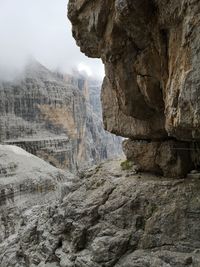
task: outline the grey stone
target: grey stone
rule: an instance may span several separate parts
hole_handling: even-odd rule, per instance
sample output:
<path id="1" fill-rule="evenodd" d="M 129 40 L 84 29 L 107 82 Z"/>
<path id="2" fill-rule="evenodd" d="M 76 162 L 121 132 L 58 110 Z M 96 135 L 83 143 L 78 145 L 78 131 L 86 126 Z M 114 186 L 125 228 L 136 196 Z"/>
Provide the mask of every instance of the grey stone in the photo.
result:
<path id="1" fill-rule="evenodd" d="M 78 73 L 70 75 L 53 72 L 49 70 L 36 61 L 32 60 L 25 68 L 24 72 L 17 76 L 15 80 L 6 82 L 0 81 L 0 142 L 5 144 L 16 145 L 41 158 L 53 165 L 59 168 L 68 169 L 75 172 L 77 169 L 94 164 L 103 160 L 122 154 L 121 139 L 107 132 L 103 128 L 100 95 L 101 81 L 90 79 Z M 2 172 L 4 170 L 0 167 Z"/>
<path id="2" fill-rule="evenodd" d="M 127 171 L 121 172 L 120 161 L 109 161 L 85 171 L 85 177 L 78 181 L 78 186 L 66 194 L 62 201 L 49 199 L 48 203 L 43 202 L 39 205 L 32 202 L 32 206 L 25 208 L 17 214 L 18 221 L 23 220 L 13 232 L 11 223 L 7 225 L 7 233 L 3 238 L 0 245 L 0 262 L 2 267 L 29 266 L 44 266 L 54 263 L 63 267 L 127 267 L 131 266 L 170 267 L 178 267 L 189 266 L 198 267 L 200 263 L 200 256 L 199 252 L 200 246 L 200 218 L 199 214 L 200 206 L 199 196 L 200 180 L 162 178 L 148 174 L 143 174 L 126 177 Z M 9 208 L 6 213 L 15 215 Z M 2 220 L 0 226 L 4 226 Z"/>
<path id="3" fill-rule="evenodd" d="M 200 59 L 199 40 L 200 30 L 199 24 L 200 18 L 200 2 L 192 0 L 178 0 L 174 1 L 160 0 L 117 0 L 87 1 L 69 0 L 68 9 L 68 16 L 72 23 L 72 29 L 73 35 L 82 52 L 91 57 L 101 58 L 105 66 L 105 76 L 102 88 L 102 97 L 104 125 L 107 130 L 118 135 L 128 138 L 132 141 L 136 140 L 165 143 L 173 140 L 178 145 L 182 142 L 189 143 L 185 146 L 190 148 L 187 154 L 194 154 L 188 159 L 181 159 L 181 168 L 179 164 L 180 156 L 184 151 L 177 153 L 174 166 L 166 159 L 163 174 L 168 169 L 173 168 L 172 176 L 184 176 L 186 172 L 183 167 L 189 162 L 191 166 L 188 170 L 200 167 L 200 151 L 199 147 L 200 129 L 200 96 L 199 89 L 200 77 L 199 73 Z M 148 159 L 148 171 L 155 171 L 156 154 L 148 152 L 152 155 Z M 140 154 L 139 152 L 135 159 L 137 161 Z M 160 158 L 160 166 L 164 160 Z M 129 153 L 135 154 L 134 150 Z"/>

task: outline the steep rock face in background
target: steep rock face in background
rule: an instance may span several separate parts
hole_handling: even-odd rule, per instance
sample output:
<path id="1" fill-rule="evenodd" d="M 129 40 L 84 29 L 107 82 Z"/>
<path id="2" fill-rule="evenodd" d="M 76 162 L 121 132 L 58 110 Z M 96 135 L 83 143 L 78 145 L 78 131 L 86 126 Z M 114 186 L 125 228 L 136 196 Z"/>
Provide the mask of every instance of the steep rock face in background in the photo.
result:
<path id="1" fill-rule="evenodd" d="M 87 79 L 79 75 L 75 77 L 68 75 L 64 76 L 58 73 L 54 73 L 50 71 L 37 62 L 33 61 L 26 67 L 24 73 L 13 82 L 1 82 L 0 87 L 0 141 L 4 143 L 17 145 L 49 162 L 53 165 L 63 169 L 68 168 L 74 171 L 85 164 L 89 165 L 117 155 L 121 153 L 121 139 L 114 136 L 104 131 L 100 114 L 101 110 L 99 99 L 93 106 L 92 98 L 100 89 L 100 84 L 96 82 L 95 92 L 90 94 L 90 86 L 87 82 Z M 89 102 L 91 98 L 91 105 Z"/>
<path id="2" fill-rule="evenodd" d="M 199 99 L 200 95 L 199 88 L 200 78 L 199 74 L 200 58 L 200 5 L 199 1 L 191 0 L 164 1 L 158 0 L 118 0 L 74 1 L 70 0 L 68 14 L 73 26 L 73 34 L 82 52 L 91 57 L 101 57 L 105 65 L 106 75 L 103 85 L 102 94 L 104 122 L 106 129 L 112 132 L 128 138 L 132 140 L 131 150 L 140 146 L 140 140 L 159 141 L 161 147 L 163 140 L 173 157 L 167 162 L 176 161 L 176 175 L 172 170 L 171 175 L 183 176 L 193 167 L 200 167 L 198 143 L 200 138 L 200 105 Z M 134 151 L 133 156 L 142 169 L 147 170 L 143 164 L 143 160 L 139 160 L 139 156 Z M 181 150 L 185 150 L 187 154 L 186 158 L 180 156 Z M 165 174 L 165 171 L 160 164 L 159 173 Z M 173 145 L 169 140 L 169 145 L 166 144 L 169 139 L 174 139 Z M 174 149 L 178 153 L 175 157 Z M 183 145 L 182 140 L 188 143 Z M 146 151 L 150 145 L 147 144 Z M 125 150 L 128 151 L 128 145 Z"/>

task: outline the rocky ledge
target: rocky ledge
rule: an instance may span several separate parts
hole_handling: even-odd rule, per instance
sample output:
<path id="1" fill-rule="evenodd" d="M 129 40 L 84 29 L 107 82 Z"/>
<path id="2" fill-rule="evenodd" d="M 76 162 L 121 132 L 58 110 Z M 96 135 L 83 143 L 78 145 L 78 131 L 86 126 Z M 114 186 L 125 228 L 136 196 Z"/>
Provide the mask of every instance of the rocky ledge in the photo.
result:
<path id="1" fill-rule="evenodd" d="M 200 79 L 199 71 L 200 61 L 200 2 L 195 0 L 178 0 L 174 1 L 162 0 L 96 0 L 92 1 L 84 0 L 69 0 L 68 15 L 72 23 L 73 35 L 81 49 L 87 56 L 101 58 L 105 66 L 106 76 L 103 84 L 102 93 L 104 124 L 108 131 L 130 138 L 130 146 L 126 144 L 126 151 L 128 155 L 132 154 L 131 158 L 137 162 L 143 170 L 155 171 L 160 174 L 166 175 L 166 167 L 170 176 L 184 176 L 191 168 L 200 168 L 199 151 L 200 127 L 200 93 L 199 89 Z M 149 154 L 149 161 L 148 168 L 141 155 L 139 147 L 144 151 L 152 148 L 153 152 Z M 170 153 L 163 167 L 164 147 Z"/>
<path id="2" fill-rule="evenodd" d="M 109 161 L 83 172 L 73 181 L 68 186 L 61 198 L 55 201 L 41 205 L 36 205 L 24 210 L 20 216 L 18 230 L 6 235 L 0 244 L 0 266 L 5 267 L 23 267 L 27 266 L 52 267 L 143 267 L 179 267 L 188 266 L 196 267 L 200 266 L 200 199 L 199 195 L 200 179 L 178 179 L 164 178 L 153 175 L 136 173 L 133 169 L 121 171 L 120 161 Z"/>

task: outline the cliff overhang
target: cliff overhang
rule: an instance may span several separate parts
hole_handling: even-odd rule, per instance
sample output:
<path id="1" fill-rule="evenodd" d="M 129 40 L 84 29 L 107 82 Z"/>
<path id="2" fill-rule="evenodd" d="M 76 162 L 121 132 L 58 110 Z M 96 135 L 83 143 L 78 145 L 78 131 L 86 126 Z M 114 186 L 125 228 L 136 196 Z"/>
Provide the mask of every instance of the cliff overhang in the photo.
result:
<path id="1" fill-rule="evenodd" d="M 200 95 L 199 89 L 200 79 L 199 73 L 200 59 L 200 41 L 199 37 L 200 31 L 200 1 L 187 0 L 165 1 L 157 0 L 97 0 L 93 1 L 83 0 L 70 0 L 68 6 L 68 16 L 72 23 L 72 29 L 73 35 L 81 49 L 87 56 L 101 58 L 105 66 L 105 76 L 102 91 L 103 114 L 105 128 L 111 132 L 131 139 L 124 144 L 125 152 L 129 158 L 137 162 L 143 170 L 155 171 L 165 175 L 168 168 L 167 176 L 184 176 L 191 168 L 199 168 L 200 164 L 199 156 L 200 122 L 200 105 L 198 99 Z M 145 152 L 147 161 L 152 161 L 151 165 L 144 161 L 144 155 L 141 150 Z"/>

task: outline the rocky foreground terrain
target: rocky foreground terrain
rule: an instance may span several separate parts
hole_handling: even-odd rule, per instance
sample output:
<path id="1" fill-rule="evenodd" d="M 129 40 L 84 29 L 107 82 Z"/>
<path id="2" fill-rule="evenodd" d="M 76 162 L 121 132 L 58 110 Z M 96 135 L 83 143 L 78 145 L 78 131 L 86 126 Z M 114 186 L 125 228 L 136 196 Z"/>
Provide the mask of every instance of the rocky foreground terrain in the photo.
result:
<path id="1" fill-rule="evenodd" d="M 164 178 L 153 175 L 136 173 L 133 168 L 122 170 L 120 166 L 120 161 L 108 161 L 82 172 L 79 176 L 73 179 L 68 173 L 62 178 L 61 187 L 56 189 L 49 186 L 48 194 L 55 195 L 56 191 L 58 197 L 39 204 L 38 201 L 32 202 L 32 206 L 22 208 L 17 195 L 7 195 L 7 204 L 3 203 L 1 207 L 0 224 L 1 229 L 0 262 L 0 267 L 32 267 L 36 266 L 45 267 L 181 267 L 186 266 L 200 267 L 200 199 L 199 195 L 200 185 L 200 179 L 180 179 Z M 52 171 L 46 177 L 53 177 Z M 58 193 L 62 189 L 62 194 Z"/>
<path id="2" fill-rule="evenodd" d="M 59 168 L 75 171 L 85 165 L 91 165 L 105 159 L 110 158 L 122 153 L 121 143 L 121 139 L 107 132 L 103 128 L 100 98 L 99 99 L 100 91 L 101 81 L 90 80 L 78 73 L 74 73 L 74 75 L 65 75 L 55 72 L 50 71 L 35 60 L 31 60 L 20 75 L 12 81 L 0 81 L 0 143 L 16 145 L 41 158 L 53 165 Z"/>
<path id="3" fill-rule="evenodd" d="M 1 248 L 0 257 L 5 256 L 4 251 L 4 241 L 7 240 L 12 241 L 16 233 L 18 232 L 20 225 L 23 225 L 23 218 L 22 214 L 29 214 L 29 213 L 33 207 L 38 210 L 49 203 L 54 202 L 61 198 L 64 189 L 71 180 L 74 180 L 74 176 L 70 173 L 56 168 L 39 158 L 16 146 L 0 145 L 0 244 Z M 6 266 L 11 266 L 12 262 L 12 255 L 11 251 L 7 251 L 6 257 L 7 261 Z M 0 266 L 5 266 L 5 264 L 1 261 Z"/>

